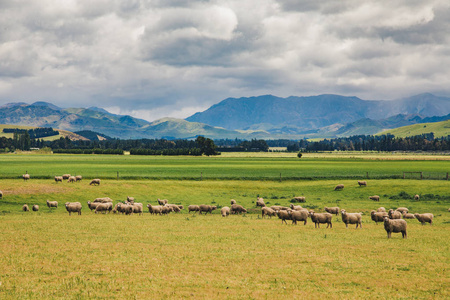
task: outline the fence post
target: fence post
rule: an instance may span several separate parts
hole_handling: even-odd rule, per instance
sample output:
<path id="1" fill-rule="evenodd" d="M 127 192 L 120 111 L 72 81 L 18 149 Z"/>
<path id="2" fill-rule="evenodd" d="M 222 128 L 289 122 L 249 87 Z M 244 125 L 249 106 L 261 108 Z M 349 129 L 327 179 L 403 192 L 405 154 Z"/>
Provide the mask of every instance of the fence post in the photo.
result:
<path id="1" fill-rule="evenodd" d="M 421 181 L 423 178 L 423 172 L 420 172 L 421 176 Z"/>
<path id="2" fill-rule="evenodd" d="M 403 179 L 405 179 L 405 172 L 403 172 Z"/>
<path id="3" fill-rule="evenodd" d="M 449 172 L 447 172 L 446 175 L 446 179 L 448 182 L 449 178 Z"/>
<path id="4" fill-rule="evenodd" d="M 369 175 L 367 171 L 366 174 L 366 178 L 369 179 Z"/>
<path id="5" fill-rule="evenodd" d="M 119 180 L 119 172 L 117 170 L 117 180 Z"/>
<path id="6" fill-rule="evenodd" d="M 280 172 L 280 181 L 279 179 L 280 183 L 282 181 L 282 177 Z"/>

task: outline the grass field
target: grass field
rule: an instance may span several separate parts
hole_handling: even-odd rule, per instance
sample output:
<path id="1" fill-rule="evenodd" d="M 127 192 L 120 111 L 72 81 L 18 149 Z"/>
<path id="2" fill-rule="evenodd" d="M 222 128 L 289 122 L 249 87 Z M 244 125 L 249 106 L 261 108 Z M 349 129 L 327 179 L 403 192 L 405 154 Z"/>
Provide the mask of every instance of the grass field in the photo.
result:
<path id="1" fill-rule="evenodd" d="M 446 120 L 446 121 L 430 123 L 424 123 L 411 125 L 387 130 L 377 134 L 378 135 L 384 135 L 391 134 L 397 137 L 407 137 L 419 135 L 433 132 L 436 138 L 443 137 L 447 137 L 450 133 L 450 120 Z"/>
<path id="2" fill-rule="evenodd" d="M 267 158 L 220 157 L 216 158 L 159 158 L 57 155 L 31 157 L 26 155 L 4 156 L 0 157 L 0 172 L 22 173 L 17 167 L 27 167 L 32 179 L 27 182 L 17 179 L 0 179 L 0 188 L 4 194 L 0 205 L 0 299 L 135 299 L 224 298 L 235 299 L 286 298 L 377 299 L 381 298 L 444 299 L 450 297 L 450 211 L 450 187 L 447 180 L 368 179 L 368 187 L 359 187 L 354 179 L 336 178 L 309 180 L 266 180 L 267 172 L 294 165 L 309 174 L 319 174 L 331 168 L 339 175 L 369 166 L 384 173 L 394 172 L 396 168 L 424 169 L 442 172 L 448 171 L 448 161 L 407 160 L 405 166 L 402 161 L 362 159 L 313 158 L 305 165 L 297 164 L 298 160 L 277 157 Z M 86 201 L 107 195 L 117 202 L 133 195 L 139 202 L 156 204 L 157 198 L 184 205 L 205 203 L 223 207 L 233 198 L 250 210 L 247 215 L 222 218 L 217 210 L 211 215 L 191 215 L 186 212 L 166 216 L 138 215 L 96 215 L 87 209 Z M 301 205 L 321 212 L 324 206 L 338 206 L 350 212 L 364 212 L 362 229 L 346 228 L 339 217 L 333 217 L 333 229 L 315 229 L 310 221 L 305 225 L 282 225 L 278 218 L 262 219 L 255 205 L 256 195 L 263 197 L 268 205 L 289 205 L 292 196 L 306 196 L 307 202 Z M 399 233 L 388 240 L 382 224 L 377 225 L 370 220 L 369 211 L 380 206 L 391 208 L 406 206 L 413 212 L 432 212 L 435 216 L 434 224 L 422 226 L 417 220 L 408 220 L 408 239 L 402 239 Z M 110 165 L 123 167 L 125 172 L 150 175 L 159 180 L 139 179 L 117 180 L 104 178 L 100 186 L 89 186 L 87 180 L 77 183 L 56 183 L 50 179 L 33 179 L 34 170 L 44 176 L 55 167 L 59 174 L 80 170 L 80 174 L 92 174 L 93 170 L 108 170 Z M 263 180 L 185 180 L 192 168 L 207 169 L 214 174 L 238 172 L 260 176 Z M 83 205 L 83 214 L 69 217 L 62 204 L 67 201 L 80 201 Z M 23 203 L 40 205 L 40 211 L 24 213 L 20 210 Z M 60 205 L 55 211 L 44 206 L 46 199 L 59 201 Z M 381 202 L 372 202 L 367 196 L 380 194 Z M 332 190 L 338 182 L 346 186 L 342 192 Z M 414 193 L 422 196 L 418 202 L 412 199 Z"/>

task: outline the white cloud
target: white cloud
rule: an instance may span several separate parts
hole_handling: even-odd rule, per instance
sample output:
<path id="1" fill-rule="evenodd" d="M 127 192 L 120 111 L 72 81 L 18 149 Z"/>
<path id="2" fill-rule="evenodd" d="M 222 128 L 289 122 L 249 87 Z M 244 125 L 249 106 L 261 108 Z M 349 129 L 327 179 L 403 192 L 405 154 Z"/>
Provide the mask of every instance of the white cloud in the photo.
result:
<path id="1" fill-rule="evenodd" d="M 423 92 L 435 92 L 450 95 L 448 63 L 450 50 L 450 4 L 445 0 L 404 0 L 392 2 L 340 0 L 318 1 L 311 0 L 191 1 L 167 0 L 163 1 L 115 0 L 88 1 L 24 0 L 0 2 L 0 104 L 13 101 L 49 101 L 63 107 L 82 106 L 116 107 L 118 111 L 151 120 L 166 116 L 185 117 L 228 97 L 254 96 L 268 93 L 280 96 L 338 93 L 372 99 L 402 97 Z"/>

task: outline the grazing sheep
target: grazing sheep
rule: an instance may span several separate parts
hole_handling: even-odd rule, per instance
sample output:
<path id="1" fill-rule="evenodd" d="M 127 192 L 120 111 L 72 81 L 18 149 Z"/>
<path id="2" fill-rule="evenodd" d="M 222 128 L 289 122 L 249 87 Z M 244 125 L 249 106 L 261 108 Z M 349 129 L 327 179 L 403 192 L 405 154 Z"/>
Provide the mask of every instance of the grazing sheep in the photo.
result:
<path id="1" fill-rule="evenodd" d="M 257 206 L 261 207 L 265 207 L 266 206 L 263 198 L 259 197 L 257 197 L 257 198 L 256 206 L 259 207 Z"/>
<path id="2" fill-rule="evenodd" d="M 236 204 L 237 204 L 236 200 L 232 199 L 230 201 L 231 205 Z"/>
<path id="3" fill-rule="evenodd" d="M 377 210 L 377 212 L 386 212 L 386 209 L 383 207 L 379 207 Z"/>
<path id="4" fill-rule="evenodd" d="M 345 223 L 347 228 L 348 228 L 348 224 L 356 224 L 356 228 L 358 228 L 358 224 L 361 229 L 362 227 L 361 221 L 362 217 L 362 214 L 360 213 L 348 213 L 343 209 L 342 208 L 341 213 L 342 221 Z"/>
<path id="5" fill-rule="evenodd" d="M 316 223 L 315 224 L 315 228 L 320 228 L 320 223 L 325 224 L 326 222 L 327 226 L 328 229 L 328 227 L 332 228 L 332 214 L 328 213 L 316 213 L 312 211 L 310 211 L 309 214 L 311 218 L 312 222 Z"/>
<path id="6" fill-rule="evenodd" d="M 280 210 L 277 212 L 278 218 L 282 220 L 282 225 L 283 223 L 283 222 L 287 225 L 286 219 L 287 220 L 291 220 L 291 216 L 287 210 Z"/>
<path id="7" fill-rule="evenodd" d="M 283 210 L 288 210 L 291 208 L 282 206 L 275 205 L 273 206 L 270 207 L 270 208 L 278 212 L 278 211 Z"/>
<path id="8" fill-rule="evenodd" d="M 74 176 L 70 176 L 67 181 L 67 182 L 71 183 L 76 182 L 76 177 Z"/>
<path id="9" fill-rule="evenodd" d="M 376 195 L 372 196 L 369 196 L 369 199 L 375 201 L 379 202 L 380 200 L 380 196 Z"/>
<path id="10" fill-rule="evenodd" d="M 71 175 L 69 174 L 63 174 L 62 177 L 63 180 L 68 180 Z"/>
<path id="11" fill-rule="evenodd" d="M 325 207 L 324 210 L 329 213 L 332 214 L 339 215 L 340 209 L 339 211 L 339 207 Z"/>
<path id="12" fill-rule="evenodd" d="M 33 205 L 32 208 L 32 210 L 36 212 L 39 211 L 39 205 Z"/>
<path id="13" fill-rule="evenodd" d="M 290 208 L 293 210 L 297 210 L 298 211 L 303 210 L 307 210 L 301 206 L 300 205 L 296 206 L 292 204 L 290 204 Z"/>
<path id="14" fill-rule="evenodd" d="M 434 215 L 431 213 L 426 213 L 422 214 L 416 213 L 414 215 L 417 220 L 423 225 L 428 222 L 431 226 L 432 224 L 432 223 Z"/>
<path id="15" fill-rule="evenodd" d="M 114 214 L 118 213 L 118 204 L 116 204 L 112 210 L 112 211 Z"/>
<path id="16" fill-rule="evenodd" d="M 99 197 L 101 198 L 96 198 L 94 201 L 94 203 L 106 203 L 111 202 L 112 204 L 113 200 L 111 198 L 107 197 Z"/>
<path id="17" fill-rule="evenodd" d="M 149 210 L 150 213 L 153 214 L 160 214 L 161 216 L 162 212 L 162 206 L 153 206 L 150 204 L 147 205 L 147 206 Z"/>
<path id="18" fill-rule="evenodd" d="M 395 211 L 392 209 L 390 209 L 388 213 L 389 218 L 392 219 L 401 219 L 402 215 L 400 211 Z"/>
<path id="19" fill-rule="evenodd" d="M 184 208 L 184 206 L 182 205 L 178 205 L 178 208 L 181 210 L 185 209 Z"/>
<path id="20" fill-rule="evenodd" d="M 405 220 L 401 219 L 397 219 L 393 220 L 388 218 L 389 217 L 384 217 L 384 227 L 387 233 L 387 237 L 390 238 L 393 231 L 395 233 L 401 232 L 403 238 L 407 238 L 407 223 Z"/>
<path id="21" fill-rule="evenodd" d="M 162 205 L 161 211 L 163 215 L 164 213 L 164 215 L 168 214 L 173 211 L 172 208 L 173 207 L 163 206 Z"/>
<path id="22" fill-rule="evenodd" d="M 127 198 L 126 202 L 132 204 L 134 204 L 135 198 L 133 197 L 127 196 Z"/>
<path id="23" fill-rule="evenodd" d="M 80 175 L 79 175 L 75 176 L 76 183 L 77 182 L 82 181 L 82 176 Z"/>
<path id="24" fill-rule="evenodd" d="M 269 216 L 271 218 L 272 216 L 276 216 L 277 215 L 276 211 L 269 207 L 263 207 L 262 210 L 262 218 L 266 217 L 264 216 Z"/>
<path id="25" fill-rule="evenodd" d="M 100 179 L 92 179 L 90 183 L 88 184 L 91 185 L 100 185 Z"/>
<path id="26" fill-rule="evenodd" d="M 247 213 L 247 210 L 242 206 L 237 204 L 233 204 L 232 206 L 231 204 L 231 208 L 230 210 L 231 214 L 236 214 Z"/>
<path id="27" fill-rule="evenodd" d="M 57 208 L 58 206 L 58 202 L 56 201 L 51 201 L 47 200 L 46 202 L 48 207 L 50 208 L 52 207 Z"/>
<path id="28" fill-rule="evenodd" d="M 202 212 L 205 212 L 206 215 L 209 211 L 209 213 L 212 214 L 212 211 L 218 208 L 216 206 L 206 205 L 200 205 L 199 208 L 199 214 L 202 214 Z M 232 210 L 234 208 L 231 208 L 231 212 Z"/>
<path id="29" fill-rule="evenodd" d="M 158 198 L 157 200 L 160 206 L 161 205 L 162 206 L 168 203 L 168 201 L 169 200 L 165 199 L 162 200 Z"/>
<path id="30" fill-rule="evenodd" d="M 29 208 L 27 204 L 24 204 L 22 207 L 22 211 L 27 212 L 29 211 Z"/>
<path id="31" fill-rule="evenodd" d="M 409 211 L 408 208 L 404 207 L 400 207 L 395 210 L 400 211 L 398 212 L 403 213 L 405 210 L 408 214 Z"/>
<path id="32" fill-rule="evenodd" d="M 143 215 L 143 204 L 141 203 L 134 203 L 130 206 L 132 206 L 133 212 L 134 214 L 138 214 Z"/>
<path id="33" fill-rule="evenodd" d="M 385 216 L 388 217 L 388 213 L 384 212 L 375 212 L 373 209 L 371 212 L 371 219 L 376 222 L 377 225 L 379 221 L 380 222 L 384 222 L 384 218 Z"/>
<path id="34" fill-rule="evenodd" d="M 415 219 L 415 215 L 410 213 L 406 213 L 405 210 L 402 214 L 403 219 Z"/>
<path id="35" fill-rule="evenodd" d="M 417 194 L 415 195 L 414 196 L 414 200 L 418 201 L 420 198 L 421 197 Z"/>
<path id="36" fill-rule="evenodd" d="M 290 214 L 292 222 L 292 224 L 297 224 L 297 221 L 304 221 L 304 225 L 308 224 L 307 223 L 307 220 L 309 215 L 308 211 L 304 210 L 299 210 L 301 211 L 288 211 L 289 215 Z"/>
<path id="37" fill-rule="evenodd" d="M 358 185 L 361 187 L 362 186 L 367 186 L 367 182 L 365 181 L 358 181 Z"/>
<path id="38" fill-rule="evenodd" d="M 300 196 L 298 197 L 294 197 L 290 200 L 293 202 L 298 202 L 302 203 L 306 202 L 306 197 L 302 196 L 300 198 Z"/>
<path id="39" fill-rule="evenodd" d="M 96 206 L 95 210 L 96 215 L 98 212 L 104 213 L 107 213 L 111 211 L 113 207 L 112 205 L 113 204 L 109 202 L 107 203 L 98 203 L 97 208 Z"/>
<path id="40" fill-rule="evenodd" d="M 100 202 L 92 202 L 88 201 L 87 203 L 88 207 L 91 211 L 96 209 L 98 205 L 103 204 Z"/>
<path id="41" fill-rule="evenodd" d="M 66 202 L 65 205 L 66 209 L 69 213 L 69 217 L 70 216 L 72 212 L 77 212 L 79 216 L 80 214 L 81 216 L 81 212 L 82 206 L 80 202 Z"/>
<path id="42" fill-rule="evenodd" d="M 221 213 L 222 217 L 227 217 L 230 213 L 230 208 L 226 206 L 221 208 Z"/>
<path id="43" fill-rule="evenodd" d="M 194 215 L 197 211 L 200 211 L 200 207 L 197 205 L 189 205 L 188 208 L 189 213 L 192 211 L 194 211 Z"/>
<path id="44" fill-rule="evenodd" d="M 125 213 L 127 215 L 129 215 L 133 213 L 133 207 L 134 206 L 123 203 L 119 203 L 118 208 L 118 209 L 122 214 Z"/>
<path id="45" fill-rule="evenodd" d="M 64 181 L 63 180 L 62 176 L 55 176 L 54 179 L 56 183 L 60 182 Z"/>
<path id="46" fill-rule="evenodd" d="M 25 182 L 26 181 L 30 179 L 30 175 L 28 174 L 23 174 L 22 176 Z"/>
<path id="47" fill-rule="evenodd" d="M 181 210 L 178 205 L 174 204 L 165 204 L 164 206 L 170 207 L 172 211 L 173 212 L 177 213 L 181 211 Z"/>
<path id="48" fill-rule="evenodd" d="M 342 184 L 338 184 L 335 188 L 334 190 L 336 191 L 337 190 L 343 190 L 344 189 L 344 185 Z"/>

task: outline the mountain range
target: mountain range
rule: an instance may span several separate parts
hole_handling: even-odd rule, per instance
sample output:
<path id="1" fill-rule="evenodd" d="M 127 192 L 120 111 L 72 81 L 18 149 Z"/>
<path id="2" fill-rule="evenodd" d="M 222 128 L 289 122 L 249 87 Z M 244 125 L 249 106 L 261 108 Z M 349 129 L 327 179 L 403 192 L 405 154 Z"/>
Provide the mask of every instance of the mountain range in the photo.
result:
<path id="1" fill-rule="evenodd" d="M 50 103 L 41 101 L 29 104 L 23 102 L 9 103 L 0 107 L 0 123 L 44 127 L 51 127 L 71 131 L 95 131 L 107 136 L 125 139 L 150 138 L 194 138 L 199 135 L 212 138 L 247 139 L 257 138 L 274 139 L 328 138 L 361 134 L 375 134 L 384 130 L 419 123 L 444 121 L 450 119 L 450 98 L 440 97 L 428 93 L 396 100 L 363 100 L 359 98 L 328 94 L 308 97 L 294 97 L 282 98 L 270 95 L 256 97 L 228 98 L 212 106 L 203 112 L 199 112 L 183 120 L 170 118 L 165 118 L 151 122 L 125 115 L 112 114 L 104 109 L 96 107 L 82 108 L 60 108 Z"/>

